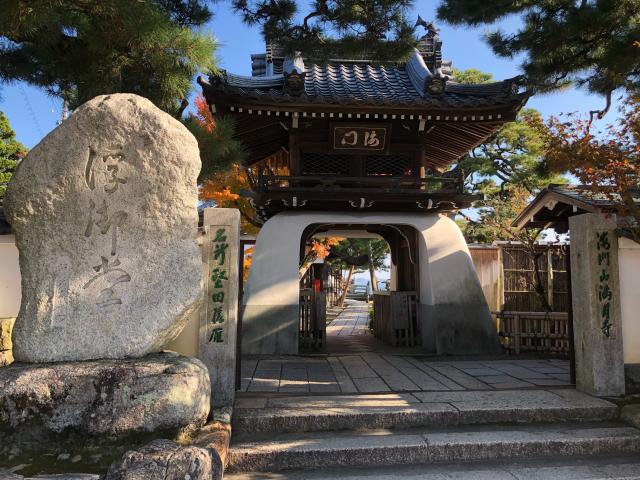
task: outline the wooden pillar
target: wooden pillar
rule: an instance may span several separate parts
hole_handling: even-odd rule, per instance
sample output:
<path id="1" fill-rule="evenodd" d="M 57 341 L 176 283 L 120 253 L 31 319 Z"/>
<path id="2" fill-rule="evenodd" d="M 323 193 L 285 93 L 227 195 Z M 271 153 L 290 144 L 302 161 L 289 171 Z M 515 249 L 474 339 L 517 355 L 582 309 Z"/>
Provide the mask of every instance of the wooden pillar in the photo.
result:
<path id="1" fill-rule="evenodd" d="M 300 176 L 302 172 L 301 171 L 300 153 L 298 140 L 299 134 L 297 128 L 291 128 L 289 131 L 289 166 L 292 176 Z"/>

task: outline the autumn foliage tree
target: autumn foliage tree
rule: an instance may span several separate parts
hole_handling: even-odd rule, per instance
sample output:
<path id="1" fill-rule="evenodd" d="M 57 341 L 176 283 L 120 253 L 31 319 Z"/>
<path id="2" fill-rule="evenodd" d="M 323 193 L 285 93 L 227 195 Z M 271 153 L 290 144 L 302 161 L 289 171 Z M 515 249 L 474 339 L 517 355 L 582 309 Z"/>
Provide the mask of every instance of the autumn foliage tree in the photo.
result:
<path id="1" fill-rule="evenodd" d="M 242 166 L 245 153 L 241 144 L 232 138 L 233 132 L 233 124 L 226 119 L 215 119 L 212 114 L 203 96 L 199 95 L 195 100 L 196 112 L 189 115 L 184 122 L 197 139 L 201 155 L 202 165 L 199 181 L 200 185 L 199 194 L 200 200 L 204 202 L 213 202 L 215 206 L 223 208 L 237 208 L 241 214 L 241 228 L 244 233 L 251 234 L 257 233 L 262 224 L 248 198 L 242 195 L 243 191 L 248 191 L 250 187 L 246 172 Z"/>
<path id="2" fill-rule="evenodd" d="M 574 114 L 567 115 L 563 120 L 552 116 L 544 132 L 546 144 L 546 157 L 551 169 L 558 171 L 568 171 L 584 185 L 592 189 L 594 193 L 604 195 L 615 203 L 620 217 L 627 220 L 626 231 L 640 244 L 640 206 L 638 200 L 640 195 L 640 95 L 638 92 L 627 95 L 619 108 L 619 120 L 608 125 L 601 131 L 594 131 L 590 118 Z"/>

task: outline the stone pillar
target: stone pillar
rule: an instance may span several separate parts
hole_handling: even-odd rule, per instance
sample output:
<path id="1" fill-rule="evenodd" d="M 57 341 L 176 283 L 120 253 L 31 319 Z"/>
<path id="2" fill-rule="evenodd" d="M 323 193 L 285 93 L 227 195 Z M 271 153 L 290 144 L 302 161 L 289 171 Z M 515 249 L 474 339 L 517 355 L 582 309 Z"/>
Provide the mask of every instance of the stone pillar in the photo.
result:
<path id="1" fill-rule="evenodd" d="M 585 214 L 570 218 L 572 295 L 576 373 L 576 386 L 578 390 L 598 396 L 619 396 L 625 394 L 625 386 L 620 299 L 618 255 L 618 239 L 615 232 L 616 222 L 602 214 Z"/>
<path id="2" fill-rule="evenodd" d="M 236 376 L 237 325 L 238 317 L 240 211 L 236 209 L 208 208 L 204 211 L 204 225 L 206 232 L 203 244 L 204 284 L 204 300 L 201 311 L 199 335 L 199 357 L 209 370 L 211 381 L 211 408 L 233 406 Z"/>

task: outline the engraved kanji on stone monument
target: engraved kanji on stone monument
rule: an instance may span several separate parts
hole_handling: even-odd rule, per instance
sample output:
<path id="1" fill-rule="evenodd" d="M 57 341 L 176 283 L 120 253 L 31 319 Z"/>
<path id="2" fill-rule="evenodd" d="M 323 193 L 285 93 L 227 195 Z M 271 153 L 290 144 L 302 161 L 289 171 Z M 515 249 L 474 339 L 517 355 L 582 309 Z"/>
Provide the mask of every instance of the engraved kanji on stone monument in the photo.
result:
<path id="1" fill-rule="evenodd" d="M 605 337 L 610 337 L 612 325 L 611 318 L 611 310 L 612 292 L 609 287 L 610 269 L 610 252 L 611 248 L 608 236 L 609 231 L 595 232 L 597 240 L 597 261 L 598 265 L 601 269 L 597 279 L 597 286 L 598 298 L 600 306 L 601 330 Z"/>
<path id="2" fill-rule="evenodd" d="M 200 158 L 196 140 L 182 124 L 144 98 L 129 94 L 114 94 L 94 98 L 75 110 L 73 114 L 33 148 L 20 164 L 8 189 L 5 210 L 16 233 L 23 283 L 21 308 L 14 331 L 14 353 L 17 360 L 30 362 L 75 361 L 104 358 L 138 357 L 160 350 L 181 331 L 191 314 L 202 301 L 201 275 L 202 259 L 197 242 L 197 178 L 200 168 Z"/>

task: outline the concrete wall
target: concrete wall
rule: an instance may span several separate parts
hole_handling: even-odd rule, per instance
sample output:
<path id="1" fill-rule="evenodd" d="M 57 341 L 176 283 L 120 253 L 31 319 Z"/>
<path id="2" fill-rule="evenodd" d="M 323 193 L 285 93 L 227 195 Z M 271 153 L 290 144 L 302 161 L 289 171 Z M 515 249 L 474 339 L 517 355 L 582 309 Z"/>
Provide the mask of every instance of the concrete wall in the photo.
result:
<path id="1" fill-rule="evenodd" d="M 298 268 L 301 236 L 305 228 L 313 224 L 384 224 L 413 226 L 420 234 L 418 258 L 419 262 L 421 314 L 423 328 L 423 346 L 430 351 L 459 354 L 496 352 L 500 350 L 497 334 L 465 241 L 457 225 L 449 218 L 435 214 L 335 213 L 312 212 L 306 213 L 285 212 L 272 217 L 262 228 L 257 240 L 251 269 L 243 300 L 242 345 L 244 354 L 296 354 L 298 350 L 298 311 L 299 291 Z"/>
<path id="2" fill-rule="evenodd" d="M 626 238 L 619 238 L 619 266 L 621 311 L 622 317 L 623 349 L 625 364 L 640 364 L 640 249 L 640 245 Z"/>
<path id="3" fill-rule="evenodd" d="M 15 239 L 13 235 L 0 235 L 0 318 L 13 317 L 17 316 L 19 310 L 21 299 L 21 280 L 18 259 L 18 251 L 15 245 Z"/>

